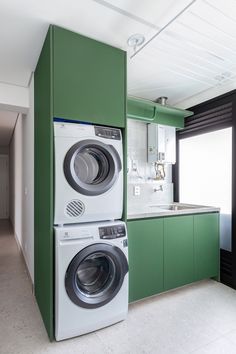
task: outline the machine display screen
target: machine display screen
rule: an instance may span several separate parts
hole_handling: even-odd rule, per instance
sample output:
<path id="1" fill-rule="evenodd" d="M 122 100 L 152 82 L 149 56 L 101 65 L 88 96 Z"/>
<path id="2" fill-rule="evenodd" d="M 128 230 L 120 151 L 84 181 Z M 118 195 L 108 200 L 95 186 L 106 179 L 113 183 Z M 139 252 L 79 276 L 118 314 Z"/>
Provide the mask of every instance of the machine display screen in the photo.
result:
<path id="1" fill-rule="evenodd" d="M 121 237 L 125 237 L 126 235 L 126 233 L 125 226 L 121 224 L 122 225 L 116 225 L 104 227 L 99 227 L 99 235 L 101 239 L 113 239 Z"/>
<path id="2" fill-rule="evenodd" d="M 121 140 L 121 134 L 119 129 L 105 127 L 95 126 L 95 135 L 100 137 L 110 139 L 117 140 Z"/>

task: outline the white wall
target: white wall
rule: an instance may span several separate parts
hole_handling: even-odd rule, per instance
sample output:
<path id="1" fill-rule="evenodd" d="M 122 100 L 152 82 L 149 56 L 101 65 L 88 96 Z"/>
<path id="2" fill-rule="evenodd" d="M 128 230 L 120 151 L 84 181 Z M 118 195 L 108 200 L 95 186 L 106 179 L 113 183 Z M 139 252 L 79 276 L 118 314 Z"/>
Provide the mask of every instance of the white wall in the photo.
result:
<path id="1" fill-rule="evenodd" d="M 34 79 L 33 75 L 29 87 L 29 101 L 30 105 L 28 113 L 22 122 L 23 138 L 23 199 L 22 201 L 23 209 L 22 226 L 23 224 L 22 233 L 22 247 L 25 260 L 33 283 L 34 281 Z"/>
<path id="2" fill-rule="evenodd" d="M 27 115 L 20 114 L 16 124 L 15 130 L 11 141 L 9 150 L 10 152 L 10 217 L 14 230 L 17 241 L 22 250 L 25 260 L 32 282 L 34 282 L 34 78 L 32 77 L 29 88 L 29 96 L 30 106 Z"/>
<path id="3" fill-rule="evenodd" d="M 22 117 L 21 113 L 18 117 L 13 135 L 10 144 L 9 152 L 10 160 L 10 165 L 9 163 L 10 169 L 10 219 L 14 229 L 15 236 L 21 246 L 22 241 Z"/>
<path id="4" fill-rule="evenodd" d="M 0 109 L 14 111 L 14 112 L 27 113 L 29 106 L 29 90 L 27 87 L 23 87 L 4 83 L 0 82 Z"/>
<path id="5" fill-rule="evenodd" d="M 165 204 L 173 203 L 172 166 L 165 164 L 165 180 L 158 181 L 154 180 L 155 172 L 153 165 L 147 162 L 147 147 L 148 143 L 147 138 L 147 123 L 130 119 L 128 119 L 127 127 L 128 131 L 128 188 L 127 192 L 128 196 L 128 214 L 143 212 L 146 207 L 150 207 L 150 205 Z M 135 186 L 138 186 L 140 190 L 140 195 L 134 195 L 134 190 Z M 154 189 L 159 189 L 161 184 L 163 190 L 161 191 L 154 192 Z"/>

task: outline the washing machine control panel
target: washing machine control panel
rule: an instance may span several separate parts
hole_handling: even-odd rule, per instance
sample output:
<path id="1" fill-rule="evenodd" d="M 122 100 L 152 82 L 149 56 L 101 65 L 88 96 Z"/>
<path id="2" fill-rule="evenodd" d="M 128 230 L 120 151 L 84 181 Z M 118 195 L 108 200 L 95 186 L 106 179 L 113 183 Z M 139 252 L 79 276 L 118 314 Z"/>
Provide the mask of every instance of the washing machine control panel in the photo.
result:
<path id="1" fill-rule="evenodd" d="M 121 225 L 116 225 L 104 227 L 99 227 L 99 233 L 100 239 L 115 239 L 121 237 L 125 237 L 126 235 L 126 230 L 124 225 L 120 224 Z"/>
<path id="2" fill-rule="evenodd" d="M 98 126 L 96 126 L 94 127 L 95 131 L 95 135 L 103 138 L 115 140 L 121 140 L 121 133 L 119 129 L 104 127 Z"/>

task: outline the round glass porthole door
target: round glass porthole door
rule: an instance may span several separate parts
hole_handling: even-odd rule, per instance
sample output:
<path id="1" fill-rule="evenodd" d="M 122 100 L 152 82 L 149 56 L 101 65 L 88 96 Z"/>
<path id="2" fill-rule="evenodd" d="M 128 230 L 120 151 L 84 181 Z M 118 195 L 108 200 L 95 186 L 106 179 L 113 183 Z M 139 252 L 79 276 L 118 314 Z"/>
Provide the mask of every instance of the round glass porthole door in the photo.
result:
<path id="1" fill-rule="evenodd" d="M 121 170 L 121 159 L 114 147 L 95 140 L 84 140 L 74 145 L 67 153 L 64 162 L 64 173 L 69 184 L 78 192 L 85 195 L 98 195 L 103 193 L 110 189 L 113 186 L 117 179 Z"/>
<path id="2" fill-rule="evenodd" d="M 117 247 L 102 243 L 104 244 L 96 244 L 86 247 L 73 258 L 67 270 L 65 278 L 65 285 L 67 293 L 70 298 L 75 304 L 85 308 L 95 308 L 100 307 L 111 301 L 121 288 L 125 276 L 128 271 L 128 265 L 127 260 L 123 252 Z"/>

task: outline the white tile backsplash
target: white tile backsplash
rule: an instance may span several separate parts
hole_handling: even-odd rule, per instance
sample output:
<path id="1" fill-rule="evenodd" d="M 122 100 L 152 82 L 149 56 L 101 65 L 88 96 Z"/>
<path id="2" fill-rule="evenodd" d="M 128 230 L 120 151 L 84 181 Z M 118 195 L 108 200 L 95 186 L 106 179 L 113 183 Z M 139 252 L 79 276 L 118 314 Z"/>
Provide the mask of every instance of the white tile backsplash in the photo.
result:
<path id="1" fill-rule="evenodd" d="M 173 194 L 172 171 L 172 165 L 165 165 L 165 172 L 166 176 L 164 181 L 158 181 L 154 180 L 155 174 L 154 166 L 147 162 L 147 123 L 136 121 L 137 120 L 128 119 L 127 127 L 128 129 L 128 214 L 140 211 L 150 205 L 161 204 L 168 204 L 173 202 Z M 135 185 L 140 187 L 140 195 L 135 195 L 134 190 Z M 161 184 L 163 191 L 154 191 L 154 189 L 159 189 Z"/>
<path id="2" fill-rule="evenodd" d="M 160 183 L 150 183 L 128 183 L 128 215 L 135 213 L 141 213 L 145 211 L 148 206 L 160 204 L 170 204 L 173 200 L 173 183 L 163 184 L 163 191 L 154 192 L 154 188 L 158 188 L 160 185 Z M 135 197 L 134 192 L 134 187 L 139 185 L 140 191 L 140 195 Z"/>

